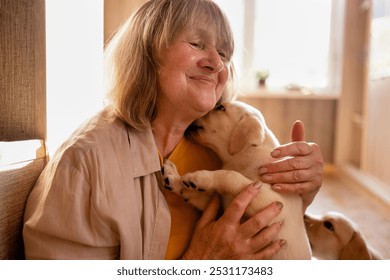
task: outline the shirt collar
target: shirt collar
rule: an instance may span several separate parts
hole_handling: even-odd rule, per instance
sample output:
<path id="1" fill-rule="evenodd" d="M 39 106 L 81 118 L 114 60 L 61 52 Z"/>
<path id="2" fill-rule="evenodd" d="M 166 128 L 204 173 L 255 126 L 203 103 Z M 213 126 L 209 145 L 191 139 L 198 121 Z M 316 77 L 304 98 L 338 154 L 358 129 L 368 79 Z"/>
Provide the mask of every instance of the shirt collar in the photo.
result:
<path id="1" fill-rule="evenodd" d="M 161 169 L 157 146 L 156 146 L 151 128 L 148 128 L 144 131 L 139 131 L 129 127 L 127 130 L 129 142 L 131 154 L 131 158 L 133 162 L 133 172 L 135 178 L 144 176 L 153 173 L 160 171 Z"/>

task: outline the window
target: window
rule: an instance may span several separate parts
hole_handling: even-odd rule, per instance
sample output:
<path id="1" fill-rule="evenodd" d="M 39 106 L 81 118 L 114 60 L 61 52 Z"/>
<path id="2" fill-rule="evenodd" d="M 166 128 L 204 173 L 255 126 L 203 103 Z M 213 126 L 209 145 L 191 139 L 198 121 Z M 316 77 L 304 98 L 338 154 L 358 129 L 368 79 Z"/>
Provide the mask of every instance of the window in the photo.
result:
<path id="1" fill-rule="evenodd" d="M 292 84 L 322 91 L 334 90 L 336 81 L 337 65 L 336 61 L 337 53 L 341 48 L 341 43 L 336 40 L 343 28 L 335 8 L 332 0 L 240 0 L 236 1 L 226 0 L 215 0 L 227 14 L 235 34 L 236 53 L 233 59 L 236 66 L 242 90 L 251 89 L 257 86 L 256 77 L 256 71 L 269 71 L 267 82 L 268 88 L 282 88 Z"/>
<path id="2" fill-rule="evenodd" d="M 374 0 L 373 3 L 372 17 L 371 34 L 370 59 L 370 79 L 376 79 L 386 77 L 390 77 L 390 0 Z"/>
<path id="3" fill-rule="evenodd" d="M 46 0 L 46 32 L 47 76 L 47 137 L 49 152 L 52 156 L 55 149 L 87 118 L 103 106 L 103 0 Z"/>

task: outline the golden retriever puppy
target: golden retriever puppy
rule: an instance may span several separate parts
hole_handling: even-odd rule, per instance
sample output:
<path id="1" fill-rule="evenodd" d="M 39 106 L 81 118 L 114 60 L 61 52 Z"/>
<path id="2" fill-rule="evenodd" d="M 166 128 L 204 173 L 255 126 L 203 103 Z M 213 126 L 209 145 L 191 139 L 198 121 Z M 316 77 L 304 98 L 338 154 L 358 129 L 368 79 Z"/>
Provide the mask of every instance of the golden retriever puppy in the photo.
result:
<path id="1" fill-rule="evenodd" d="M 258 171 L 259 166 L 272 161 L 270 152 L 280 144 L 266 124 L 264 118 L 258 110 L 242 102 L 222 103 L 194 124 L 197 128 L 192 137 L 199 143 L 213 150 L 219 157 L 223 164 L 223 169 L 214 171 L 207 171 L 203 170 L 185 174 L 180 176 L 172 162 L 167 161 L 164 166 L 164 173 L 166 188 L 184 197 L 184 199 L 199 209 L 203 211 L 215 191 L 221 195 L 225 209 L 238 193 L 252 182 L 261 180 Z M 246 216 L 251 216 L 274 201 L 281 201 L 284 206 L 282 212 L 270 223 L 283 222 L 278 238 L 287 240 L 286 245 L 275 255 L 273 259 L 311 259 L 311 252 L 309 243 L 306 233 L 303 219 L 302 200 L 298 194 L 283 194 L 273 191 L 270 185 L 263 183 L 259 193 L 251 202 L 246 211 Z"/>
<path id="2" fill-rule="evenodd" d="M 304 218 L 306 228 L 312 250 L 313 257 L 317 259 L 338 260 L 359 260 L 381 259 L 378 253 L 374 252 L 367 244 L 357 225 L 343 214 L 336 212 L 328 212 L 323 215 L 312 215 L 306 214 Z"/>

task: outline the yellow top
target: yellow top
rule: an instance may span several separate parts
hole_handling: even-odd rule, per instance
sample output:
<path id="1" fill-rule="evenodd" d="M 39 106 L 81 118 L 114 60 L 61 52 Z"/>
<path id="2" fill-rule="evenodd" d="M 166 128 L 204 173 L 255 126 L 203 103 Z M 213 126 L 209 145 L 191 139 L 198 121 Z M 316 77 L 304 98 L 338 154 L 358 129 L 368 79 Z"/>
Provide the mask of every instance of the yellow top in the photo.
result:
<path id="1" fill-rule="evenodd" d="M 196 208 L 185 202 L 183 198 L 165 189 L 164 194 L 168 204 L 171 215 L 171 228 L 169 241 L 165 259 L 178 259 L 182 256 L 189 244 L 196 224 L 201 214 Z M 221 168 L 221 163 L 217 156 L 210 150 L 185 138 L 183 139 L 168 158 L 171 161 L 175 164 L 180 175 L 202 169 L 211 170 L 215 170 Z M 161 163 L 163 160 L 160 154 Z"/>

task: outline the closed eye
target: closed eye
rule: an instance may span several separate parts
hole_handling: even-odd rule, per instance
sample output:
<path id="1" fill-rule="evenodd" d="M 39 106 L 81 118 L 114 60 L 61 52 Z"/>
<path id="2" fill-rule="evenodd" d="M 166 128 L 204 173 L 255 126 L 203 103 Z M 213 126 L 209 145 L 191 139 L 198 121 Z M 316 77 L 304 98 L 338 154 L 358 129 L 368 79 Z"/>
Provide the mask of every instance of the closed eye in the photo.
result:
<path id="1" fill-rule="evenodd" d="M 204 48 L 204 44 L 199 42 L 195 42 L 193 41 L 188 43 L 193 47 L 198 49 L 202 49 Z"/>
<path id="2" fill-rule="evenodd" d="M 225 52 L 221 51 L 218 51 L 219 56 L 224 60 L 227 60 L 227 56 Z"/>
<path id="3" fill-rule="evenodd" d="M 328 221 L 325 221 L 324 224 L 325 228 L 326 228 L 331 231 L 334 231 L 334 228 L 332 223 Z"/>
<path id="4" fill-rule="evenodd" d="M 215 108 L 215 110 L 221 111 L 225 111 L 225 109 L 224 105 L 220 104 L 218 104 Z"/>

